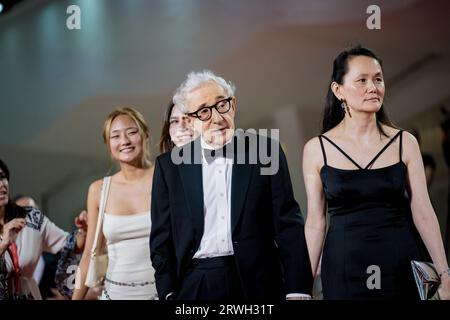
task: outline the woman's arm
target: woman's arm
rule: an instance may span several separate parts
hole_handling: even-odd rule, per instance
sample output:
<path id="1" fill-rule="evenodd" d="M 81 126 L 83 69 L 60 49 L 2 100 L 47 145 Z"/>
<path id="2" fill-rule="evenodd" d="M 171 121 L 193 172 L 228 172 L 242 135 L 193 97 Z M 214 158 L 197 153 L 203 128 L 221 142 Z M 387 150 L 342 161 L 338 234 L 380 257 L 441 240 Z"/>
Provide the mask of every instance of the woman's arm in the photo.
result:
<path id="1" fill-rule="evenodd" d="M 3 239 L 0 235 L 0 257 L 3 257 L 4 252 L 6 251 L 8 246 L 7 245 L 6 243 L 3 243 Z"/>
<path id="2" fill-rule="evenodd" d="M 72 299 L 75 300 L 83 300 L 89 288 L 85 284 L 86 276 L 89 265 L 92 247 L 94 241 L 99 211 L 99 201 L 102 185 L 102 180 L 98 180 L 91 184 L 89 188 L 87 201 L 88 217 L 88 224 L 86 240 L 82 257 L 79 266 L 77 277 L 76 285 Z M 100 231 L 98 246 L 100 246 L 104 241 L 103 233 Z"/>
<path id="3" fill-rule="evenodd" d="M 3 226 L 3 234 L 0 235 L 0 258 L 5 253 L 10 245 L 15 241 L 18 234 L 25 226 L 27 221 L 23 218 L 15 218 Z"/>
<path id="4" fill-rule="evenodd" d="M 428 251 L 439 274 L 448 269 L 448 266 L 438 221 L 430 200 L 426 184 L 426 180 L 424 168 L 420 151 L 417 141 L 411 134 L 404 132 L 404 160 L 408 169 L 407 180 L 411 201 L 411 207 L 414 223 Z M 441 298 L 450 299 L 450 276 L 446 274 L 441 277 L 442 283 Z"/>
<path id="5" fill-rule="evenodd" d="M 76 240 L 74 250 L 73 250 L 75 254 L 79 254 L 83 252 L 86 240 L 87 226 L 87 212 L 86 210 L 82 210 L 79 215 L 75 218 L 75 225 L 78 229 L 76 235 Z"/>
<path id="6" fill-rule="evenodd" d="M 326 202 L 324 194 L 322 182 L 320 176 L 320 168 L 323 163 L 322 155 L 320 150 L 320 146 L 318 138 L 313 138 L 305 145 L 303 155 L 303 174 L 307 197 L 307 216 L 305 226 L 305 235 L 312 268 L 313 276 L 317 274 L 318 267 L 323 245 L 326 229 Z"/>

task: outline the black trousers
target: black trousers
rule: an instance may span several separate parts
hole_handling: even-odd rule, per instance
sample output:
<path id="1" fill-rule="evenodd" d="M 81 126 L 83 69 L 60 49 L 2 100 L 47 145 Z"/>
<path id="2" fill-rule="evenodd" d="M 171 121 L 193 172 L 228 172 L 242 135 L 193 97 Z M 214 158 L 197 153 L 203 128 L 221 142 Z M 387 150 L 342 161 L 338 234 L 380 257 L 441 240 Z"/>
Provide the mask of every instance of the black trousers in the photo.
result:
<path id="1" fill-rule="evenodd" d="M 176 297 L 177 300 L 221 301 L 241 301 L 245 298 L 233 256 L 225 256 L 219 257 L 200 259 L 193 259 L 186 272 L 179 291 Z"/>

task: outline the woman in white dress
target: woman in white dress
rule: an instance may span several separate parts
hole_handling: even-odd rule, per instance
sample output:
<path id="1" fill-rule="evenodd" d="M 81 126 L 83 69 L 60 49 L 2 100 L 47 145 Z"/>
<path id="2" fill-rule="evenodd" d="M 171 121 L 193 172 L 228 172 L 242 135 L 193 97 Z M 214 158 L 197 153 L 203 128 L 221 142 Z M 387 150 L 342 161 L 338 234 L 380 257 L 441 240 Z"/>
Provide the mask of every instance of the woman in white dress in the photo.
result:
<path id="1" fill-rule="evenodd" d="M 121 108 L 111 113 L 105 121 L 103 131 L 103 138 L 109 149 L 112 159 L 117 160 L 121 169 L 111 177 L 109 191 L 106 195 L 104 215 L 102 230 L 99 234 L 98 242 L 102 247 L 106 241 L 108 260 L 108 266 L 101 299 L 107 300 L 148 299 L 157 299 L 154 277 L 154 271 L 151 265 L 149 249 L 149 239 L 151 224 L 150 214 L 151 200 L 151 190 L 154 168 L 151 164 L 149 150 L 149 129 L 141 113 L 132 108 Z M 80 263 L 77 284 L 72 299 L 84 299 L 87 289 L 85 282 L 90 260 L 90 254 L 94 241 L 99 212 L 100 198 L 103 181 L 101 178 L 90 185 L 88 193 L 88 228 L 85 248 Z"/>

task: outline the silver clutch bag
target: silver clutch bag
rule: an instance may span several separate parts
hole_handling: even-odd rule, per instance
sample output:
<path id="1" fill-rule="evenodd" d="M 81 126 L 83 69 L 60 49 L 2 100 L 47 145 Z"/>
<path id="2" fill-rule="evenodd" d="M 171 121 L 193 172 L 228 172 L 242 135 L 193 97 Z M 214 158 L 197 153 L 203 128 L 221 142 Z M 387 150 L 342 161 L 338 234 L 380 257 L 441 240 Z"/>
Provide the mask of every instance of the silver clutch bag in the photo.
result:
<path id="1" fill-rule="evenodd" d="M 411 263 L 412 270 L 419 295 L 422 300 L 432 300 L 439 299 L 439 295 L 437 291 L 441 282 L 438 274 L 433 264 L 428 262 L 418 261 L 412 260 Z"/>

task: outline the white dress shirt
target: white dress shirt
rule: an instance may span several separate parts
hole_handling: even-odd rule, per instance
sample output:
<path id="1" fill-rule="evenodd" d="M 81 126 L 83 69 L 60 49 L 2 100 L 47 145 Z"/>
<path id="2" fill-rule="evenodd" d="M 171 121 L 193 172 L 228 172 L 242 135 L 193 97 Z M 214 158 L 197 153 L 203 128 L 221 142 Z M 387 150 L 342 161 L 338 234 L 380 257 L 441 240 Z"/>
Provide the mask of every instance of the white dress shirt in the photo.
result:
<path id="1" fill-rule="evenodd" d="M 233 159 L 222 157 L 216 157 L 212 162 L 208 163 L 203 153 L 202 155 L 202 177 L 203 189 L 204 211 L 204 231 L 198 251 L 195 253 L 193 258 L 207 258 L 232 255 L 234 254 L 232 241 L 231 228 L 231 186 Z M 202 139 L 201 140 L 201 146 L 205 149 L 214 149 Z"/>
<path id="2" fill-rule="evenodd" d="M 202 152 L 202 176 L 204 209 L 204 232 L 198 249 L 192 258 L 208 258 L 231 255 L 234 254 L 231 229 L 231 187 L 233 159 L 222 157 L 216 157 L 209 164 Z M 310 295 L 299 293 L 289 293 L 285 298 L 310 298 Z M 202 149 L 213 149 L 200 137 Z"/>

